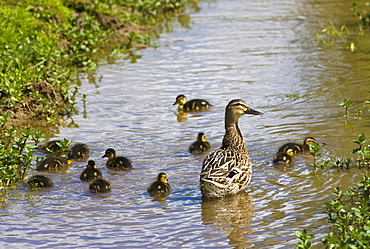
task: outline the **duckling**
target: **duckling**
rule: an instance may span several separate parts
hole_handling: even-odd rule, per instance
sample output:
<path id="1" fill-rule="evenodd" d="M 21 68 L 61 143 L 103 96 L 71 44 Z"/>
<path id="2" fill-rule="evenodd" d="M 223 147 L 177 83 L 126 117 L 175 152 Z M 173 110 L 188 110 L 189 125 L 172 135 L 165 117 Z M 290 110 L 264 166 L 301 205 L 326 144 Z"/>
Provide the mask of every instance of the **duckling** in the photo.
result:
<path id="1" fill-rule="evenodd" d="M 159 173 L 157 177 L 157 180 L 150 185 L 147 191 L 148 191 L 149 194 L 153 196 L 154 195 L 167 195 L 171 188 L 168 182 L 167 177 L 165 173 Z"/>
<path id="2" fill-rule="evenodd" d="M 90 182 L 99 178 L 102 178 L 102 174 L 101 172 L 97 167 L 94 160 L 89 160 L 86 169 L 81 173 L 80 178 L 81 181 Z"/>
<path id="3" fill-rule="evenodd" d="M 27 184 L 32 188 L 48 188 L 53 186 L 53 184 L 51 180 L 49 178 L 42 175 L 33 175 L 27 182 Z"/>
<path id="4" fill-rule="evenodd" d="M 91 193 L 106 193 L 111 192 L 111 186 L 108 181 L 105 180 L 101 178 L 100 178 L 98 179 L 97 179 L 90 184 L 89 187 Z"/>
<path id="5" fill-rule="evenodd" d="M 60 170 L 64 168 L 68 168 L 68 167 L 73 161 L 68 159 L 64 157 L 48 157 L 39 163 L 36 169 L 38 171 L 56 171 Z"/>
<path id="6" fill-rule="evenodd" d="M 124 157 L 116 157 L 115 150 L 111 148 L 108 148 L 105 152 L 105 153 L 102 157 L 102 158 L 106 157 L 109 159 L 106 163 L 107 168 L 118 170 L 127 170 L 132 168 L 132 165 L 130 160 Z"/>
<path id="7" fill-rule="evenodd" d="M 275 155 L 272 162 L 276 164 L 289 164 L 293 162 L 294 154 L 294 149 L 290 148 L 288 148 L 287 147 L 286 152 L 280 152 Z"/>
<path id="8" fill-rule="evenodd" d="M 67 157 L 71 159 L 77 159 L 84 158 L 88 157 L 89 151 L 89 149 L 87 145 L 82 143 L 77 143 L 71 147 L 71 149 L 68 153 Z"/>
<path id="9" fill-rule="evenodd" d="M 247 149 L 238 125 L 238 121 L 240 117 L 246 114 L 257 115 L 262 115 L 262 113 L 251 108 L 248 105 L 243 99 L 236 99 L 229 102 L 225 111 L 225 134 L 222 142 L 222 146 L 217 150 L 211 153 L 204 159 L 200 176 L 200 189 L 203 196 L 207 198 L 222 197 L 238 193 L 248 185 L 251 179 L 252 173 L 252 162 L 249 157 Z"/>
<path id="10" fill-rule="evenodd" d="M 178 107 L 178 111 L 193 112 L 209 109 L 211 106 L 211 104 L 205 100 L 199 99 L 194 99 L 187 101 L 186 97 L 185 96 L 181 94 L 176 97 L 176 100 L 174 104 L 172 105 L 179 105 Z"/>
<path id="11" fill-rule="evenodd" d="M 61 151 L 61 147 L 57 144 L 61 142 L 60 140 L 51 140 L 53 141 L 49 141 L 44 144 L 38 146 L 37 149 L 45 153 L 56 153 Z"/>
<path id="12" fill-rule="evenodd" d="M 208 151 L 210 148 L 211 147 L 209 142 L 206 139 L 206 137 L 204 133 L 198 133 L 197 140 L 197 141 L 190 145 L 189 150 L 188 149 L 189 153 L 190 153 L 194 155 L 199 155 L 206 151 Z"/>
<path id="13" fill-rule="evenodd" d="M 304 144 L 292 143 L 287 143 L 280 147 L 278 151 L 278 153 L 281 152 L 286 152 L 287 149 L 293 149 L 293 152 L 294 154 L 307 153 L 311 151 L 311 147 L 308 145 L 313 143 L 317 144 L 317 142 L 314 138 L 310 137 L 306 137 L 303 143 Z"/>

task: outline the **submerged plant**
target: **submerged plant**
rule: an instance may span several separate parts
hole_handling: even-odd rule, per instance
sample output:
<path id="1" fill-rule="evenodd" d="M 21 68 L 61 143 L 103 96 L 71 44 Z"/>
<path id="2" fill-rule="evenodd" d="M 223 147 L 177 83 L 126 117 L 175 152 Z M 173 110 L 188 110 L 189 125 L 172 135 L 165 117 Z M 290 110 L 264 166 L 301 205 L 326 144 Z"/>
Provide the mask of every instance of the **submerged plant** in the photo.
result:
<path id="1" fill-rule="evenodd" d="M 350 100 L 346 99 L 344 99 L 344 101 L 338 104 L 341 106 L 345 108 L 346 119 L 348 122 L 348 118 L 349 112 L 348 107 L 354 104 L 354 102 Z"/>
<path id="2" fill-rule="evenodd" d="M 334 22 L 328 22 L 330 23 L 325 23 L 325 28 L 323 28 L 321 33 L 315 33 L 317 43 L 322 43 L 328 45 L 339 41 L 343 41 L 349 36 L 350 32 L 346 26 L 347 25 L 342 25 L 339 29 L 332 23 Z"/>

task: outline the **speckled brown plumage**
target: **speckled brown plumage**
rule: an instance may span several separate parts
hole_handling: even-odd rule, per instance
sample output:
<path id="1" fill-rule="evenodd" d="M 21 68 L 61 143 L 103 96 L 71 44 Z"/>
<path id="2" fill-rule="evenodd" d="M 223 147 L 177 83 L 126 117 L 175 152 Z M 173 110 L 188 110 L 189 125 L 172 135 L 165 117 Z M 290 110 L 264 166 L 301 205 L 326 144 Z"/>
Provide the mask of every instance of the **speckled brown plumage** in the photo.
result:
<path id="1" fill-rule="evenodd" d="M 209 154 L 203 162 L 202 169 L 200 175 L 200 188 L 203 196 L 208 198 L 221 197 L 234 194 L 244 189 L 250 183 L 252 172 L 252 163 L 249 157 L 248 152 L 238 125 L 239 116 L 240 117 L 245 114 L 260 115 L 263 114 L 250 108 L 244 100 L 238 99 L 229 102 L 225 111 L 225 133 L 221 148 Z"/>

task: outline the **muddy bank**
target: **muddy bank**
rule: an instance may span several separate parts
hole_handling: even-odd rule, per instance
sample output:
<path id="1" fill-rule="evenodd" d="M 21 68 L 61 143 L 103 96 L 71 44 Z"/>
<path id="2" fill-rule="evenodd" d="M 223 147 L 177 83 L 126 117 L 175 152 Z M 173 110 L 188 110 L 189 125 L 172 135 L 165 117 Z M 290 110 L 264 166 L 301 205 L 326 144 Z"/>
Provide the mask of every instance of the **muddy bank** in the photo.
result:
<path id="1" fill-rule="evenodd" d="M 153 20 L 162 15 L 174 16 L 185 11 L 185 1 L 146 1 L 141 3 L 122 1 L 99 1 L 99 3 L 91 1 L 75 1 L 55 1 L 41 5 L 36 3 L 31 7 L 27 1 L 20 1 L 16 4 L 3 5 L 0 10 L 4 16 L 0 20 L 4 25 L 4 31 L 0 38 L 4 46 L 0 51 L 0 70 L 4 80 L 1 84 L 0 95 L 0 109 L 2 114 L 7 116 L 8 120 L 20 124 L 35 121 L 42 121 L 62 124 L 61 120 L 63 116 L 70 115 L 74 112 L 76 89 L 70 89 L 70 85 L 75 83 L 74 74 L 80 70 L 88 70 L 95 67 L 95 61 L 100 58 L 108 56 L 114 51 L 134 51 L 151 45 L 148 41 L 148 32 L 155 28 L 147 23 L 157 23 Z"/>

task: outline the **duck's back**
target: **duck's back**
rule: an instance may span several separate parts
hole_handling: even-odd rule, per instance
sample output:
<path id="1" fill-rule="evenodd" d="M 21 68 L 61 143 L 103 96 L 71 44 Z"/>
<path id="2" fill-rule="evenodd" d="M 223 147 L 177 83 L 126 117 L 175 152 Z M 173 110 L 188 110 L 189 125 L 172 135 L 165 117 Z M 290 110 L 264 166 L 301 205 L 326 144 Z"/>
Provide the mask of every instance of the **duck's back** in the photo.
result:
<path id="1" fill-rule="evenodd" d="M 207 156 L 203 163 L 202 170 L 200 174 L 201 190 L 203 194 L 213 193 L 218 192 L 217 194 L 221 196 L 232 194 L 234 194 L 245 188 L 250 183 L 252 172 L 252 164 L 247 152 L 239 152 L 227 149 L 220 148 Z M 215 182 L 224 188 L 211 189 L 214 185 Z M 207 184 L 207 182 L 214 182 L 211 184 Z M 218 197 L 216 196 L 207 196 L 210 197 Z M 226 194 L 220 192 L 224 191 Z"/>
<path id="2" fill-rule="evenodd" d="M 206 109 L 210 108 L 211 105 L 210 104 L 208 101 L 200 99 L 193 99 L 191 100 L 190 100 L 184 104 L 183 109 L 185 111 L 196 111 L 204 109 Z"/>

